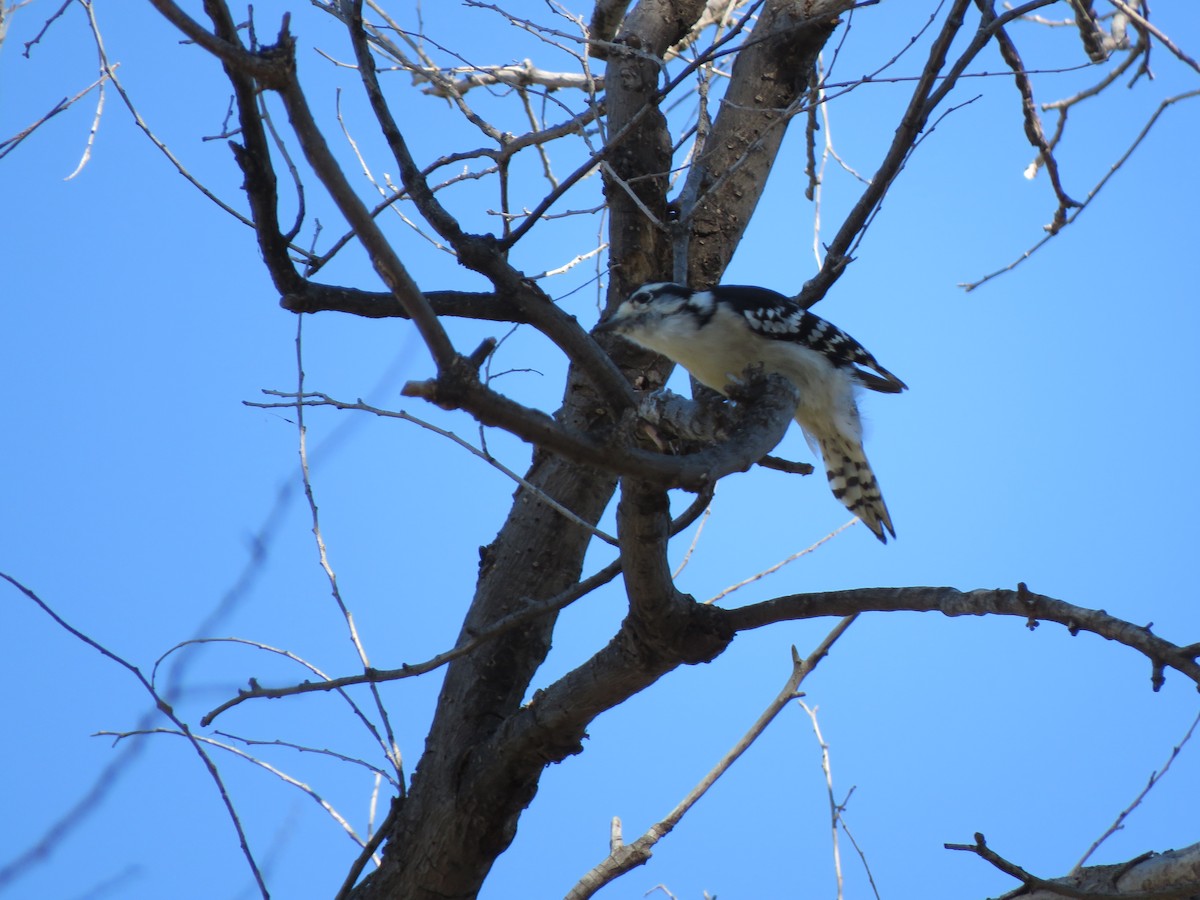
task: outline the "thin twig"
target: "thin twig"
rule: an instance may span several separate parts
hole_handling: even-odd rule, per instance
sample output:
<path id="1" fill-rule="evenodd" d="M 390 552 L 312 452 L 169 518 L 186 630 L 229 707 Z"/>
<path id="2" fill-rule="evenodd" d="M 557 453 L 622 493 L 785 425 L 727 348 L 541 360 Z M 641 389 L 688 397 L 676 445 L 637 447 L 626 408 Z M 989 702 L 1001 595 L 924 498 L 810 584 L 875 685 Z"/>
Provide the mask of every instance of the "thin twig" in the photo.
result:
<path id="1" fill-rule="evenodd" d="M 1141 28 L 1158 39 L 1163 46 L 1180 60 L 1200 74 L 1200 64 L 1187 54 L 1182 51 L 1173 41 L 1150 22 L 1135 9 L 1121 0 L 1109 0 L 1112 5 L 1119 9 Z"/>
<path id="2" fill-rule="evenodd" d="M 302 666 L 319 679 L 329 680 L 329 676 L 318 667 L 291 651 L 244 638 L 228 636 L 226 637 L 199 637 L 180 642 L 163 653 L 156 661 L 152 671 L 151 682 L 154 683 L 160 666 L 167 658 L 176 652 L 192 646 L 214 643 L 227 643 L 247 646 L 283 657 Z M 347 691 L 339 689 L 338 693 L 370 734 L 379 745 L 385 757 L 392 761 L 389 746 L 374 724 L 367 716 Z M 389 781 L 403 794 L 404 783 L 388 775 Z"/>
<path id="3" fill-rule="evenodd" d="M 859 521 L 857 518 L 853 518 L 804 549 L 796 552 L 770 567 L 735 584 L 728 587 L 714 596 L 704 601 L 705 604 L 711 604 L 744 587 L 774 573 L 790 563 L 814 551 L 822 545 Z"/>
<path id="4" fill-rule="evenodd" d="M 797 701 L 809 718 L 821 752 L 821 767 L 825 777 L 830 815 L 830 821 L 832 848 L 836 885 L 837 900 L 844 900 L 844 885 L 838 835 L 838 830 L 842 809 L 835 797 L 831 769 L 829 747 L 822 735 L 817 718 L 817 707 L 811 707 L 798 697 Z"/>
<path id="5" fill-rule="evenodd" d="M 1109 828 L 1093 843 L 1076 864 L 1071 873 L 1077 872 L 1103 843 L 1112 835 L 1123 828 L 1125 819 L 1135 810 L 1149 793 L 1162 779 L 1200 724 L 1200 713 L 1198 713 L 1182 739 L 1174 747 L 1161 769 L 1151 773 L 1148 783 L 1135 798 L 1117 817 Z"/>
<path id="6" fill-rule="evenodd" d="M 90 3 L 87 8 L 94 39 L 101 57 L 102 70 L 110 79 L 137 126 L 147 137 L 167 158 L 176 169 L 189 183 L 228 214 L 249 227 L 254 228 L 253 221 L 219 198 L 195 177 L 190 172 L 164 142 L 158 138 L 140 114 L 115 72 L 117 66 L 109 64 L 98 24 L 94 16 L 94 11 Z"/>
<path id="7" fill-rule="evenodd" d="M 313 533 L 318 553 L 319 562 L 329 581 L 332 596 L 345 622 L 348 636 L 358 656 L 364 672 L 370 671 L 371 666 L 353 617 L 341 594 L 336 575 L 330 563 L 320 524 L 319 515 L 310 475 L 307 447 L 307 431 L 304 420 L 304 405 L 298 401 L 295 405 L 298 439 L 298 449 L 304 494 L 310 511 Z M 394 767 L 400 784 L 404 783 L 402 755 L 394 734 L 386 708 L 375 684 L 370 684 L 370 690 L 386 734 L 385 754 Z M 304 317 L 298 316 L 295 342 L 296 352 L 297 386 L 296 398 L 304 396 L 304 380 L 302 332 Z"/>
<path id="8" fill-rule="evenodd" d="M 580 263 L 597 256 L 609 247 L 608 242 L 602 242 L 592 250 L 577 255 L 566 263 L 558 267 L 546 271 L 540 274 L 528 276 L 532 280 L 539 280 L 563 274 Z M 598 207 L 580 212 L 584 213 L 595 213 L 601 211 L 604 207 Z"/>
<path id="9" fill-rule="evenodd" d="M 64 98 L 56 103 L 49 111 L 21 131 L 9 138 L 0 141 L 0 159 L 2 159 L 35 131 L 55 116 L 69 109 L 72 105 L 102 84 L 109 76 L 106 72 L 97 80 L 70 98 Z"/>
<path id="10" fill-rule="evenodd" d="M 845 821 L 844 812 L 846 801 L 843 801 L 839 817 L 839 821 L 842 828 L 859 857 L 871 888 L 876 900 L 881 900 L 881 896 L 875 881 L 864 851 L 863 851 L 854 837 Z"/>
<path id="11" fill-rule="evenodd" d="M 388 815 L 381 824 L 379 828 L 363 847 L 362 851 L 350 867 L 335 900 L 345 900 L 349 897 L 367 861 L 376 858 L 375 854 L 379 847 L 388 836 L 388 827 L 392 814 L 399 807 L 394 805 Z"/>
<path id="12" fill-rule="evenodd" d="M 711 503 L 706 505 L 701 520 L 685 553 L 679 565 L 672 573 L 672 578 L 676 580 L 686 567 L 698 543 L 703 530 L 711 513 Z"/>
<path id="13" fill-rule="evenodd" d="M 97 97 L 97 103 L 82 155 L 74 171 L 63 180 L 68 181 L 72 180 L 83 171 L 90 158 L 103 115 L 107 93 L 105 89 L 105 83 L 108 79 L 103 76 L 108 75 L 108 67 L 95 23 L 91 0 L 81 0 L 81 4 L 86 9 L 96 35 L 96 41 L 99 53 L 99 61 L 101 73 Z"/>
<path id="14" fill-rule="evenodd" d="M 611 848 L 609 856 L 583 876 L 566 896 L 566 900 L 587 900 L 601 888 L 649 859 L 654 845 L 673 830 L 682 818 L 757 739 L 790 701 L 797 698 L 799 686 L 829 652 L 833 645 L 855 620 L 856 614 L 844 618 L 834 627 L 809 657 L 802 659 L 792 647 L 792 671 L 783 688 L 751 727 L 685 797 L 662 819 L 650 827 L 644 834 L 631 844 L 622 843 Z"/>
<path id="15" fill-rule="evenodd" d="M 202 738 L 194 734 L 188 725 L 180 719 L 171 706 L 153 686 L 140 669 L 68 623 L 31 589 L 4 572 L 0 572 L 0 578 L 9 583 L 33 602 L 60 627 L 78 640 L 86 644 L 131 673 L 153 700 L 157 709 L 175 725 L 180 735 L 186 738 L 199 757 L 215 785 L 237 834 L 240 846 L 263 900 L 268 900 L 269 894 L 262 874 L 250 849 L 248 839 L 224 782 L 212 759 L 202 746 Z"/>
<path id="16" fill-rule="evenodd" d="M 1161 115 L 1171 106 L 1178 102 L 1200 96 L 1200 89 L 1179 94 L 1163 100 L 1126 151 L 1110 168 L 1091 190 L 1080 204 L 1066 219 L 1064 227 L 1073 223 L 1087 208 L 1095 197 L 1128 160 L 1148 134 Z M 969 292 L 998 277 L 1011 271 L 1038 251 L 1057 235 L 1062 229 L 1048 233 L 1020 256 L 1005 266 L 982 277 L 973 282 L 959 283 L 958 286 Z"/>
<path id="17" fill-rule="evenodd" d="M 1022 882 L 1022 889 L 1014 893 L 1019 896 L 1036 891 L 1041 891 L 1078 900 L 1186 900 L 1195 896 L 1200 889 L 1200 885 L 1195 880 L 1159 890 L 1098 890 L 1073 886 L 1062 879 L 1044 879 L 1031 873 L 997 853 L 987 846 L 984 834 L 975 833 L 975 844 L 944 844 L 945 849 L 972 852 L 1006 874 Z M 1132 863 L 1140 862 L 1140 858 Z"/>
<path id="18" fill-rule="evenodd" d="M 352 685 L 380 683 L 418 676 L 437 669 L 453 660 L 468 654 L 508 631 L 541 616 L 557 612 L 584 596 L 614 579 L 622 571 L 619 558 L 589 577 L 545 601 L 527 606 L 501 619 L 485 631 L 468 637 L 462 643 L 421 663 L 411 665 L 405 664 L 396 669 L 386 670 L 369 669 L 358 675 L 335 678 L 319 682 L 307 682 L 282 688 L 265 688 L 252 681 L 248 689 L 239 692 L 237 696 L 223 703 L 201 718 L 201 725 L 208 726 L 222 713 L 250 699 L 274 699 L 301 694 L 339 690 Z"/>
<path id="19" fill-rule="evenodd" d="M 30 58 L 30 54 L 32 47 L 38 44 L 54 22 L 63 15 L 68 6 L 70 6 L 73 0 L 65 0 L 62 4 L 45 22 L 42 27 L 34 38 L 24 43 L 24 50 L 22 55 L 26 58 Z"/>
<path id="20" fill-rule="evenodd" d="M 1014 81 L 1021 99 L 1025 134 L 1029 142 L 1038 152 L 1038 157 L 1045 168 L 1059 205 L 1053 214 L 1052 223 L 1047 229 L 1059 230 L 1065 223 L 1068 210 L 1081 205 L 1067 195 L 1061 183 L 1057 161 L 1044 133 L 1033 94 L 1033 87 L 1017 47 L 1004 28 L 996 28 L 995 38 L 1003 59 L 1013 73 Z M 985 23 L 989 24 L 995 19 L 994 0 L 975 0 Z"/>
<path id="21" fill-rule="evenodd" d="M 162 734 L 183 737 L 190 737 L 204 744 L 224 750 L 265 770 L 278 778 L 285 783 L 295 787 L 308 796 L 322 808 L 334 821 L 338 823 L 351 839 L 361 847 L 366 845 L 366 841 L 359 836 L 351 824 L 326 800 L 310 786 L 289 775 L 271 764 L 233 745 L 205 736 L 191 736 L 179 731 L 163 728 L 155 728 L 128 732 L 103 731 L 97 732 L 97 736 L 112 736 L 119 741 L 130 737 Z"/>
<path id="22" fill-rule="evenodd" d="M 368 412 L 380 417 L 398 419 L 410 422 L 452 441 L 486 462 L 529 491 L 536 498 L 577 525 L 587 530 L 601 540 L 613 546 L 620 545 L 616 538 L 588 523 L 495 458 L 454 433 L 412 415 L 402 410 L 388 410 L 367 404 L 360 400 L 350 403 L 337 400 L 321 392 L 310 392 L 298 394 L 264 389 L 263 394 L 274 396 L 296 398 L 292 403 L 261 403 L 244 401 L 245 405 L 257 408 L 290 408 L 298 406 L 328 406 L 340 410 Z"/>
<path id="23" fill-rule="evenodd" d="M 373 781 L 378 785 L 386 781 L 395 787 L 399 787 L 394 777 L 387 771 L 363 759 L 347 755 L 332 749 L 313 747 L 279 739 L 269 740 L 254 739 L 215 729 L 214 734 L 239 742 L 247 746 L 265 746 L 286 748 L 301 754 L 313 754 L 326 757 L 366 769 L 373 775 Z"/>

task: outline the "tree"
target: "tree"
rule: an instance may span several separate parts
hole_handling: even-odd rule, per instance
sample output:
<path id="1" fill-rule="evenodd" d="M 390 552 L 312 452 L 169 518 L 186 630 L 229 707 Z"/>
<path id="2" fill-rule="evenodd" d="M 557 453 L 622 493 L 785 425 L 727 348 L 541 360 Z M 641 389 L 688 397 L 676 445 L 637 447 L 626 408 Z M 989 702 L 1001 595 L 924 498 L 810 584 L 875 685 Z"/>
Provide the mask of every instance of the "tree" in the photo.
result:
<path id="1" fill-rule="evenodd" d="M 819 195 L 834 148 L 820 146 L 841 99 L 881 81 L 906 97 L 877 129 L 885 146 L 836 228 L 818 231 L 820 268 L 804 274 L 789 239 L 769 279 L 808 306 L 836 295 L 856 258 L 870 255 L 869 230 L 897 178 L 974 97 L 962 84 L 999 58 L 1006 73 L 987 88 L 1006 91 L 1051 199 L 1046 241 L 1070 225 L 1096 192 L 1080 200 L 1059 170 L 1057 149 L 1074 137 L 1066 116 L 1085 96 L 1060 106 L 1056 128 L 1046 135 L 1032 89 L 1035 72 L 1062 66 L 1029 63 L 1024 42 L 1055 60 L 1084 53 L 1105 73 L 1085 76 L 1106 95 L 1139 73 L 1152 52 L 1196 66 L 1141 10 L 1122 5 L 1107 19 L 1086 3 L 1072 4 L 1076 26 L 1047 36 L 1033 16 L 1056 4 L 1038 0 L 1011 10 L 958 0 L 931 11 L 866 75 L 840 80 L 839 55 L 852 52 L 853 24 L 866 29 L 884 11 L 835 2 L 597 4 L 583 15 L 556 7 L 510 10 L 472 2 L 461 13 L 530 32 L 553 59 L 485 66 L 394 22 L 375 4 L 318 4 L 334 57 L 358 82 L 357 125 L 368 112 L 378 134 L 368 137 L 314 97 L 296 29 L 287 18 L 268 26 L 261 9 L 243 24 L 220 0 L 204 3 L 205 22 L 168 0 L 152 0 L 159 13 L 222 70 L 234 97 L 224 132 L 245 182 L 246 212 L 210 174 L 191 176 L 252 225 L 263 265 L 287 311 L 409 319 L 430 358 L 402 392 L 415 400 L 480 422 L 479 453 L 490 463 L 513 453 L 507 434 L 533 447 L 498 535 L 480 551 L 477 584 L 452 649 L 421 665 L 376 669 L 363 651 L 358 671 L 343 678 L 256 679 L 198 723 L 176 716 L 171 726 L 207 754 L 202 728 L 272 697 L 339 690 L 373 729 L 399 795 L 346 877 L 346 897 L 467 897 L 478 893 L 551 765 L 579 754 L 593 722 L 681 667 L 718 660 L 739 634 L 783 622 L 838 616 L 843 621 L 815 651 L 799 655 L 770 714 L 781 710 L 842 630 L 863 612 L 914 610 L 1049 622 L 1112 639 L 1150 660 L 1156 688 L 1170 669 L 1200 684 L 1195 646 L 1014 583 L 1009 589 L 871 588 L 852 576 L 835 590 L 794 593 L 735 606 L 702 603 L 678 589 L 668 561 L 672 542 L 702 516 L 720 479 L 761 464 L 792 470 L 778 493 L 796 491 L 801 465 L 769 456 L 790 424 L 790 390 L 776 381 L 755 381 L 735 405 L 642 398 L 667 383 L 670 365 L 625 344 L 594 341 L 551 281 L 556 270 L 593 262 L 607 310 L 642 282 L 674 279 L 701 287 L 721 282 L 768 192 Z M 619 578 L 626 607 L 609 634 L 552 678 L 545 669 L 562 610 Z M 423 753 L 410 774 L 403 765 L 382 685 L 445 670 Z M 396 418 L 396 410 L 308 390 L 305 383 L 262 402 L 306 422 L 320 406 Z M 581 898 L 641 862 L 673 819 L 639 841 L 619 842 L 570 894 Z M 550 416 L 543 390 L 520 385 L 503 394 L 499 367 L 544 369 L 562 382 L 562 403 Z M 445 250 L 472 276 L 467 290 L 458 272 L 432 264 L 416 279 L 414 260 Z M 505 358 L 491 334 L 497 323 L 522 328 L 520 350 Z M 442 107 L 472 132 L 421 133 Z M 787 131 L 804 132 L 803 165 L 780 162 Z M 386 290 L 369 281 L 347 260 L 360 245 Z M 403 208 L 422 244 L 381 224 Z M 778 518 L 753 530 L 786 529 L 802 514 L 789 499 Z M 1145 128 L 1198 91 L 1165 95 Z M 468 341 L 458 319 L 485 321 L 485 339 Z M 116 88 L 122 73 L 103 59 L 102 82 Z M 712 550 L 729 572 L 741 572 L 719 547 Z M 1190 856 L 1167 869 L 1179 884 Z M 354 887 L 375 851 L 380 866 Z M 250 849 L 245 858 L 262 885 L 261 866 Z M 541 241 L 552 228 L 556 255 L 552 259 Z M 613 525 L 600 524 L 618 490 Z M 340 121 L 347 141 L 334 151 Z"/>

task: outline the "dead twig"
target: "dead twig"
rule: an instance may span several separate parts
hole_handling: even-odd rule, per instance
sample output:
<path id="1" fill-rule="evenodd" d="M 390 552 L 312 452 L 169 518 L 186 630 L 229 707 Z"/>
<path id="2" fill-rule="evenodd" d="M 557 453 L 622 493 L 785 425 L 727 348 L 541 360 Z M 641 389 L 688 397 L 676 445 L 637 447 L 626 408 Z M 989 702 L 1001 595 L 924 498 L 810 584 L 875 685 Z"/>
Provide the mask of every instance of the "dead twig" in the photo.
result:
<path id="1" fill-rule="evenodd" d="M 798 688 L 855 620 L 856 616 L 844 617 L 830 632 L 810 656 L 803 660 L 792 647 L 792 672 L 781 690 L 752 726 L 684 798 L 665 817 L 654 824 L 640 837 L 631 844 L 624 843 L 618 830 L 614 830 L 609 856 L 584 875 L 566 896 L 566 900 L 587 900 L 601 888 L 649 859 L 654 845 L 673 830 L 683 817 L 758 738 L 773 720 L 798 694 Z"/>

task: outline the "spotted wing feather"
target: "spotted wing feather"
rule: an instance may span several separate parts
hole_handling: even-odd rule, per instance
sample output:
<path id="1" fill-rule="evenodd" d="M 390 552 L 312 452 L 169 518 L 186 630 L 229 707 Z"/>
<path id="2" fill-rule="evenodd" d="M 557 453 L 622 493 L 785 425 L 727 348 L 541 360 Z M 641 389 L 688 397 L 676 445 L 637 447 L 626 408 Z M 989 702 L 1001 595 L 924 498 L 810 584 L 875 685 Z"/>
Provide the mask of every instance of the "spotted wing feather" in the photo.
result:
<path id="1" fill-rule="evenodd" d="M 871 353 L 849 334 L 798 305 L 793 299 L 768 289 L 754 286 L 722 285 L 720 289 L 723 299 L 738 309 L 753 330 L 772 339 L 796 341 L 822 354 L 838 367 L 852 369 L 856 380 L 865 388 L 886 393 L 897 393 L 906 389 L 906 385 L 877 361 Z"/>

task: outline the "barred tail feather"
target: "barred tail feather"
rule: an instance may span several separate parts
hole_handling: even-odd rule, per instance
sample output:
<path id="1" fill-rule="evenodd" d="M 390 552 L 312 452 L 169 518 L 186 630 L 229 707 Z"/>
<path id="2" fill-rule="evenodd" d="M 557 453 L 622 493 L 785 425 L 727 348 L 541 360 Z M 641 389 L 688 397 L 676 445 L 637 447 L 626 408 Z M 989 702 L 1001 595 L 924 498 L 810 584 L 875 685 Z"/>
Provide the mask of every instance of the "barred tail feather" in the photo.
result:
<path id="1" fill-rule="evenodd" d="M 841 502 L 869 528 L 881 542 L 886 544 L 888 532 L 894 538 L 895 532 L 886 506 L 861 444 L 839 435 L 818 439 L 831 491 L 835 497 Z"/>

